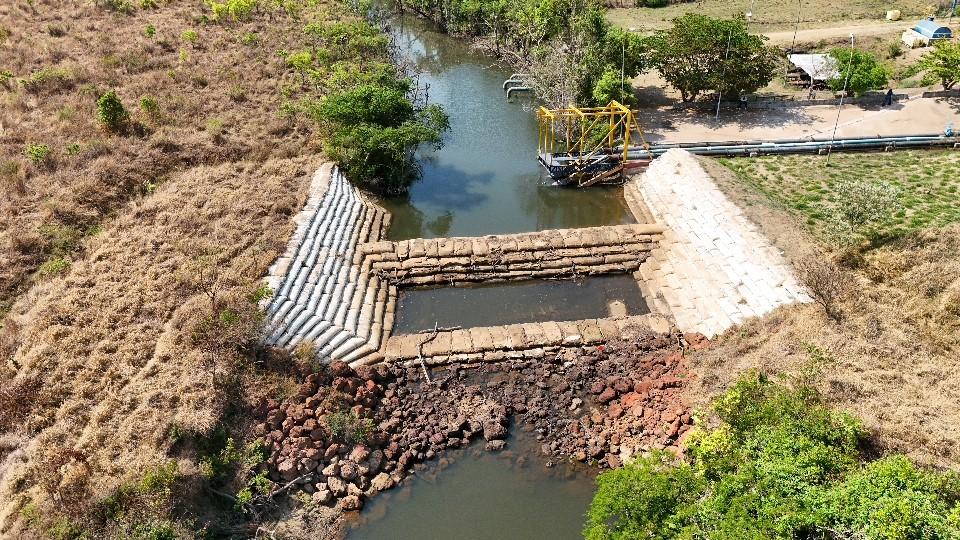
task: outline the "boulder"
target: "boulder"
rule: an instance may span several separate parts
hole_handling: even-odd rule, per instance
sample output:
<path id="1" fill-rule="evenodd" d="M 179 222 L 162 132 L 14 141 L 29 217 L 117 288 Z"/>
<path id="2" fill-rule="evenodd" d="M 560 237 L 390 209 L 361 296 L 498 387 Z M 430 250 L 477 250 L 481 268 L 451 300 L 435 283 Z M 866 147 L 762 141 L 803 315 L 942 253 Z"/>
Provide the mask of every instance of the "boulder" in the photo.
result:
<path id="1" fill-rule="evenodd" d="M 346 494 L 347 490 L 347 486 L 346 482 L 335 476 L 327 477 L 327 486 L 334 496 L 340 497 Z"/>
<path id="2" fill-rule="evenodd" d="M 340 500 L 340 508 L 345 511 L 357 511 L 363 508 L 363 500 L 360 496 L 356 495 L 350 495 L 345 497 Z"/>
<path id="3" fill-rule="evenodd" d="M 345 480 L 349 481 L 355 479 L 359 474 L 357 465 L 353 462 L 348 460 L 341 463 L 340 468 L 339 476 Z"/>
<path id="4" fill-rule="evenodd" d="M 374 490 L 379 491 L 383 491 L 391 489 L 395 486 L 395 482 L 393 478 L 389 475 L 385 473 L 380 473 L 375 476 L 371 482 L 371 486 Z"/>
<path id="5" fill-rule="evenodd" d="M 602 404 L 606 404 L 616 398 L 617 393 L 614 389 L 610 387 L 606 387 L 597 397 L 597 401 Z"/>
<path id="6" fill-rule="evenodd" d="M 483 434 L 484 440 L 488 441 L 502 439 L 506 437 L 508 432 L 507 428 L 502 425 L 499 421 L 491 419 L 484 422 L 483 425 Z"/>
<path id="7" fill-rule="evenodd" d="M 485 450 L 491 452 L 500 451 L 504 449 L 507 443 L 503 440 L 491 440 L 485 444 Z"/>

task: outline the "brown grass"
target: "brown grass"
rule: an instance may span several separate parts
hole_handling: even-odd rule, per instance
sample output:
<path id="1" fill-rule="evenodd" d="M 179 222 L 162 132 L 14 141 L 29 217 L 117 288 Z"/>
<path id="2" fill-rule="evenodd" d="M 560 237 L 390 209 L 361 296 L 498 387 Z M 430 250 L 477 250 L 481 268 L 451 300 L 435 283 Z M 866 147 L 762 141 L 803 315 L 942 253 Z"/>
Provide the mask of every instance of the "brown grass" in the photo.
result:
<path id="1" fill-rule="evenodd" d="M 0 266 L 0 514 L 0 537 L 48 536 L 50 522 L 63 516 L 81 525 L 90 524 L 89 509 L 123 485 L 168 459 L 177 433 L 205 434 L 222 422 L 228 405 L 240 409 L 264 392 L 281 393 L 297 383 L 302 366 L 282 357 L 253 365 L 247 342 L 255 325 L 249 295 L 292 233 L 291 218 L 304 203 L 308 177 L 322 161 L 310 124 L 278 115 L 294 79 L 279 51 L 304 48 L 302 29 L 309 17 L 341 17 L 340 4 L 319 5 L 300 16 L 260 12 L 248 23 L 204 24 L 205 3 L 193 0 L 160 0 L 154 9 L 137 7 L 127 14 L 108 10 L 102 2 L 0 2 L 0 56 L 18 80 L 0 84 Z M 95 121 L 95 99 L 108 89 L 116 90 L 132 117 L 122 134 L 107 134 Z M 239 324 L 221 332 L 213 323 L 224 308 L 240 313 Z M 23 151 L 28 144 L 47 144 L 51 156 L 34 163 Z M 196 465 L 176 446 L 182 473 L 196 476 Z M 140 98 L 150 96 L 160 104 L 158 113 L 139 109 Z M 200 34 L 195 44 L 181 39 L 188 28 Z M 144 32 L 149 23 L 157 29 L 152 39 Z"/>
<path id="2" fill-rule="evenodd" d="M 184 168 L 243 160 L 259 161 L 297 155 L 315 148 L 308 126 L 279 118 L 283 87 L 292 75 L 277 50 L 302 47 L 302 21 L 279 14 L 259 16 L 249 23 L 203 24 L 197 18 L 210 12 L 201 1 L 162 0 L 156 9 L 135 9 L 129 14 L 117 13 L 88 2 L 37 1 L 0 3 L 0 27 L 11 34 L 0 46 L 1 69 L 11 70 L 16 79 L 0 87 L 0 205 L 0 316 L 39 277 L 33 273 L 48 259 L 74 260 L 83 256 L 83 238 L 97 233 L 99 224 L 132 198 L 144 196 Z M 95 116 L 96 98 L 107 90 L 115 89 L 132 117 L 132 127 L 121 135 L 107 133 L 99 128 Z M 34 163 L 23 153 L 27 144 L 46 144 L 51 156 L 42 163 Z M 139 100 L 148 96 L 159 102 L 158 114 L 140 110 Z M 192 45 L 180 37 L 188 28 L 198 32 L 199 40 Z M 59 243 L 57 232 L 67 231 L 72 241 Z M 244 35 L 256 33 L 257 43 L 242 43 Z M 148 38 L 145 29 L 151 23 L 157 35 Z"/>
<path id="3" fill-rule="evenodd" d="M 883 451 L 903 452 L 924 463 L 954 466 L 960 459 L 960 318 L 960 224 L 943 228 L 916 232 L 901 241 L 866 253 L 856 269 L 846 268 L 855 281 L 855 291 L 839 302 L 844 315 L 840 323 L 829 318 L 819 304 L 785 307 L 766 317 L 751 321 L 720 336 L 713 348 L 697 353 L 692 361 L 701 378 L 688 397 L 702 407 L 747 369 L 756 368 L 770 374 L 801 375 L 815 365 L 819 368 L 818 384 L 832 403 L 861 417 Z M 704 160 L 720 185 L 794 262 L 822 249 L 809 238 L 802 224 L 757 191 L 740 183 L 728 170 L 713 161 Z"/>
<path id="4" fill-rule="evenodd" d="M 65 449 L 85 454 L 92 494 L 103 497 L 125 480 L 162 460 L 172 443 L 171 428 L 205 434 L 218 422 L 225 405 L 205 351 L 196 347 L 190 329 L 209 312 L 209 299 L 201 290 L 185 285 L 184 273 L 189 271 L 198 251 L 217 250 L 223 283 L 249 284 L 259 279 L 284 246 L 292 229 L 289 218 L 302 205 L 307 175 L 319 162 L 317 158 L 270 161 L 264 164 L 236 164 L 197 168 L 170 178 L 156 193 L 123 213 L 88 246 L 88 257 L 74 264 L 68 273 L 32 290 L 26 300 L 17 304 L 9 317 L 23 322 L 15 369 L 4 369 L 5 386 L 42 383 L 40 394 L 50 396 L 34 404 L 17 430 L 27 436 L 42 464 L 50 452 Z M 26 460 L 0 472 L 0 488 L 9 502 L 24 494 L 41 503 L 48 490 L 37 484 L 37 471 L 28 452 Z M 10 527 L 16 505 L 7 505 L 2 514 L 4 526 Z M 229 285 L 223 298 L 231 294 Z"/>

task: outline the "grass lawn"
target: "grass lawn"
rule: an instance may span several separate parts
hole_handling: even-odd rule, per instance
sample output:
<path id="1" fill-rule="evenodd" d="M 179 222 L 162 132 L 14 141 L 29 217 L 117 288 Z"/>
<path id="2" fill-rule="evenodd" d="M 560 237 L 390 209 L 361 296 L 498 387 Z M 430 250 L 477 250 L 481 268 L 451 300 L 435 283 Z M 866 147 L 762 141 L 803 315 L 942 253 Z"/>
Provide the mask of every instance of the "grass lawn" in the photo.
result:
<path id="1" fill-rule="evenodd" d="M 835 184 L 842 179 L 882 180 L 896 186 L 900 191 L 899 200 L 903 208 L 883 230 L 877 231 L 882 236 L 898 236 L 917 229 L 942 226 L 960 221 L 960 151 L 898 151 L 886 153 L 834 154 L 828 169 L 823 156 L 772 156 L 749 159 L 720 159 L 720 163 L 734 171 L 741 180 L 803 218 L 815 233 L 823 233 L 826 221 L 836 202 Z"/>
<path id="2" fill-rule="evenodd" d="M 798 0 L 701 0 L 696 2 L 684 2 L 672 4 L 661 8 L 623 8 L 610 10 L 608 16 L 611 22 L 623 27 L 648 28 L 662 28 L 667 26 L 670 20 L 685 13 L 694 12 L 715 17 L 729 17 L 745 13 L 752 8 L 754 25 L 762 26 L 764 30 L 774 30 L 793 25 L 797 20 Z M 802 0 L 802 27 L 816 27 L 828 22 L 864 19 L 883 19 L 887 10 L 900 8 L 905 19 L 924 13 L 931 3 L 918 0 L 904 0 L 889 2 L 878 0 L 848 0 L 841 2 L 833 0 Z"/>

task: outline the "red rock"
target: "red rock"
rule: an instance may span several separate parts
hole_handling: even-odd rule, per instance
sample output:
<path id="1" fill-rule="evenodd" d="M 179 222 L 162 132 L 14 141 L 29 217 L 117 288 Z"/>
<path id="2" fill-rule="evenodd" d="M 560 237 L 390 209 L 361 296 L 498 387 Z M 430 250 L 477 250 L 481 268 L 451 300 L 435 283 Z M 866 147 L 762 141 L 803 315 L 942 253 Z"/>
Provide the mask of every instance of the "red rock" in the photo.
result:
<path id="1" fill-rule="evenodd" d="M 355 375 L 354 370 L 345 362 L 338 360 L 331 362 L 329 368 L 330 372 L 333 377 L 351 377 Z"/>
<path id="2" fill-rule="evenodd" d="M 606 404 L 612 400 L 617 396 L 616 392 L 613 388 L 607 387 L 601 392 L 597 398 L 597 401 L 602 404 Z"/>
<path id="3" fill-rule="evenodd" d="M 595 381 L 590 388 L 590 393 L 595 394 L 600 394 L 604 390 L 606 385 L 601 381 Z"/>
<path id="4" fill-rule="evenodd" d="M 363 508 L 363 499 L 356 495 L 348 495 L 340 500 L 340 506 L 342 510 L 347 511 L 357 511 Z"/>
<path id="5" fill-rule="evenodd" d="M 649 391 L 653 386 L 652 382 L 648 380 L 643 381 L 634 383 L 633 391 L 638 394 L 643 394 Z"/>
<path id="6" fill-rule="evenodd" d="M 607 464 L 611 469 L 615 469 L 621 466 L 621 462 L 618 456 L 611 454 L 607 454 L 606 459 Z"/>
<path id="7" fill-rule="evenodd" d="M 607 412 L 607 417 L 613 419 L 618 418 L 623 415 L 623 409 L 621 405 L 617 403 L 613 403 L 608 407 Z"/>
<path id="8" fill-rule="evenodd" d="M 612 386 L 618 393 L 625 393 L 630 391 L 632 387 L 631 380 L 624 378 L 618 378 Z"/>
<path id="9" fill-rule="evenodd" d="M 622 397 L 620 401 L 622 406 L 626 409 L 633 407 L 637 403 L 643 400 L 643 396 L 636 392 L 632 391 L 627 393 Z"/>

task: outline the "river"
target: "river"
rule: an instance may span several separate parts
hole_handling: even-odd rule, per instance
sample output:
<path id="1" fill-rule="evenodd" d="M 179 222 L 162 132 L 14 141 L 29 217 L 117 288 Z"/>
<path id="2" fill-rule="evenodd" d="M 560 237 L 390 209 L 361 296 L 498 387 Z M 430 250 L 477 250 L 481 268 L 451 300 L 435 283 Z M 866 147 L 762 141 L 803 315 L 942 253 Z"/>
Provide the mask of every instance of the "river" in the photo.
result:
<path id="1" fill-rule="evenodd" d="M 451 129 L 441 150 L 426 149 L 418 153 L 423 175 L 406 197 L 386 199 L 383 204 L 394 216 L 387 238 L 394 240 L 451 236 L 472 236 L 630 223 L 635 221 L 623 199 L 622 188 L 614 187 L 586 190 L 564 189 L 547 184 L 537 160 L 537 120 L 531 104 L 525 100 L 508 102 L 501 86 L 511 73 L 488 57 L 473 50 L 461 41 L 432 30 L 430 24 L 412 17 L 395 18 L 390 30 L 399 46 L 401 58 L 420 73 L 420 85 L 428 85 L 429 102 L 441 104 L 450 116 Z"/>

